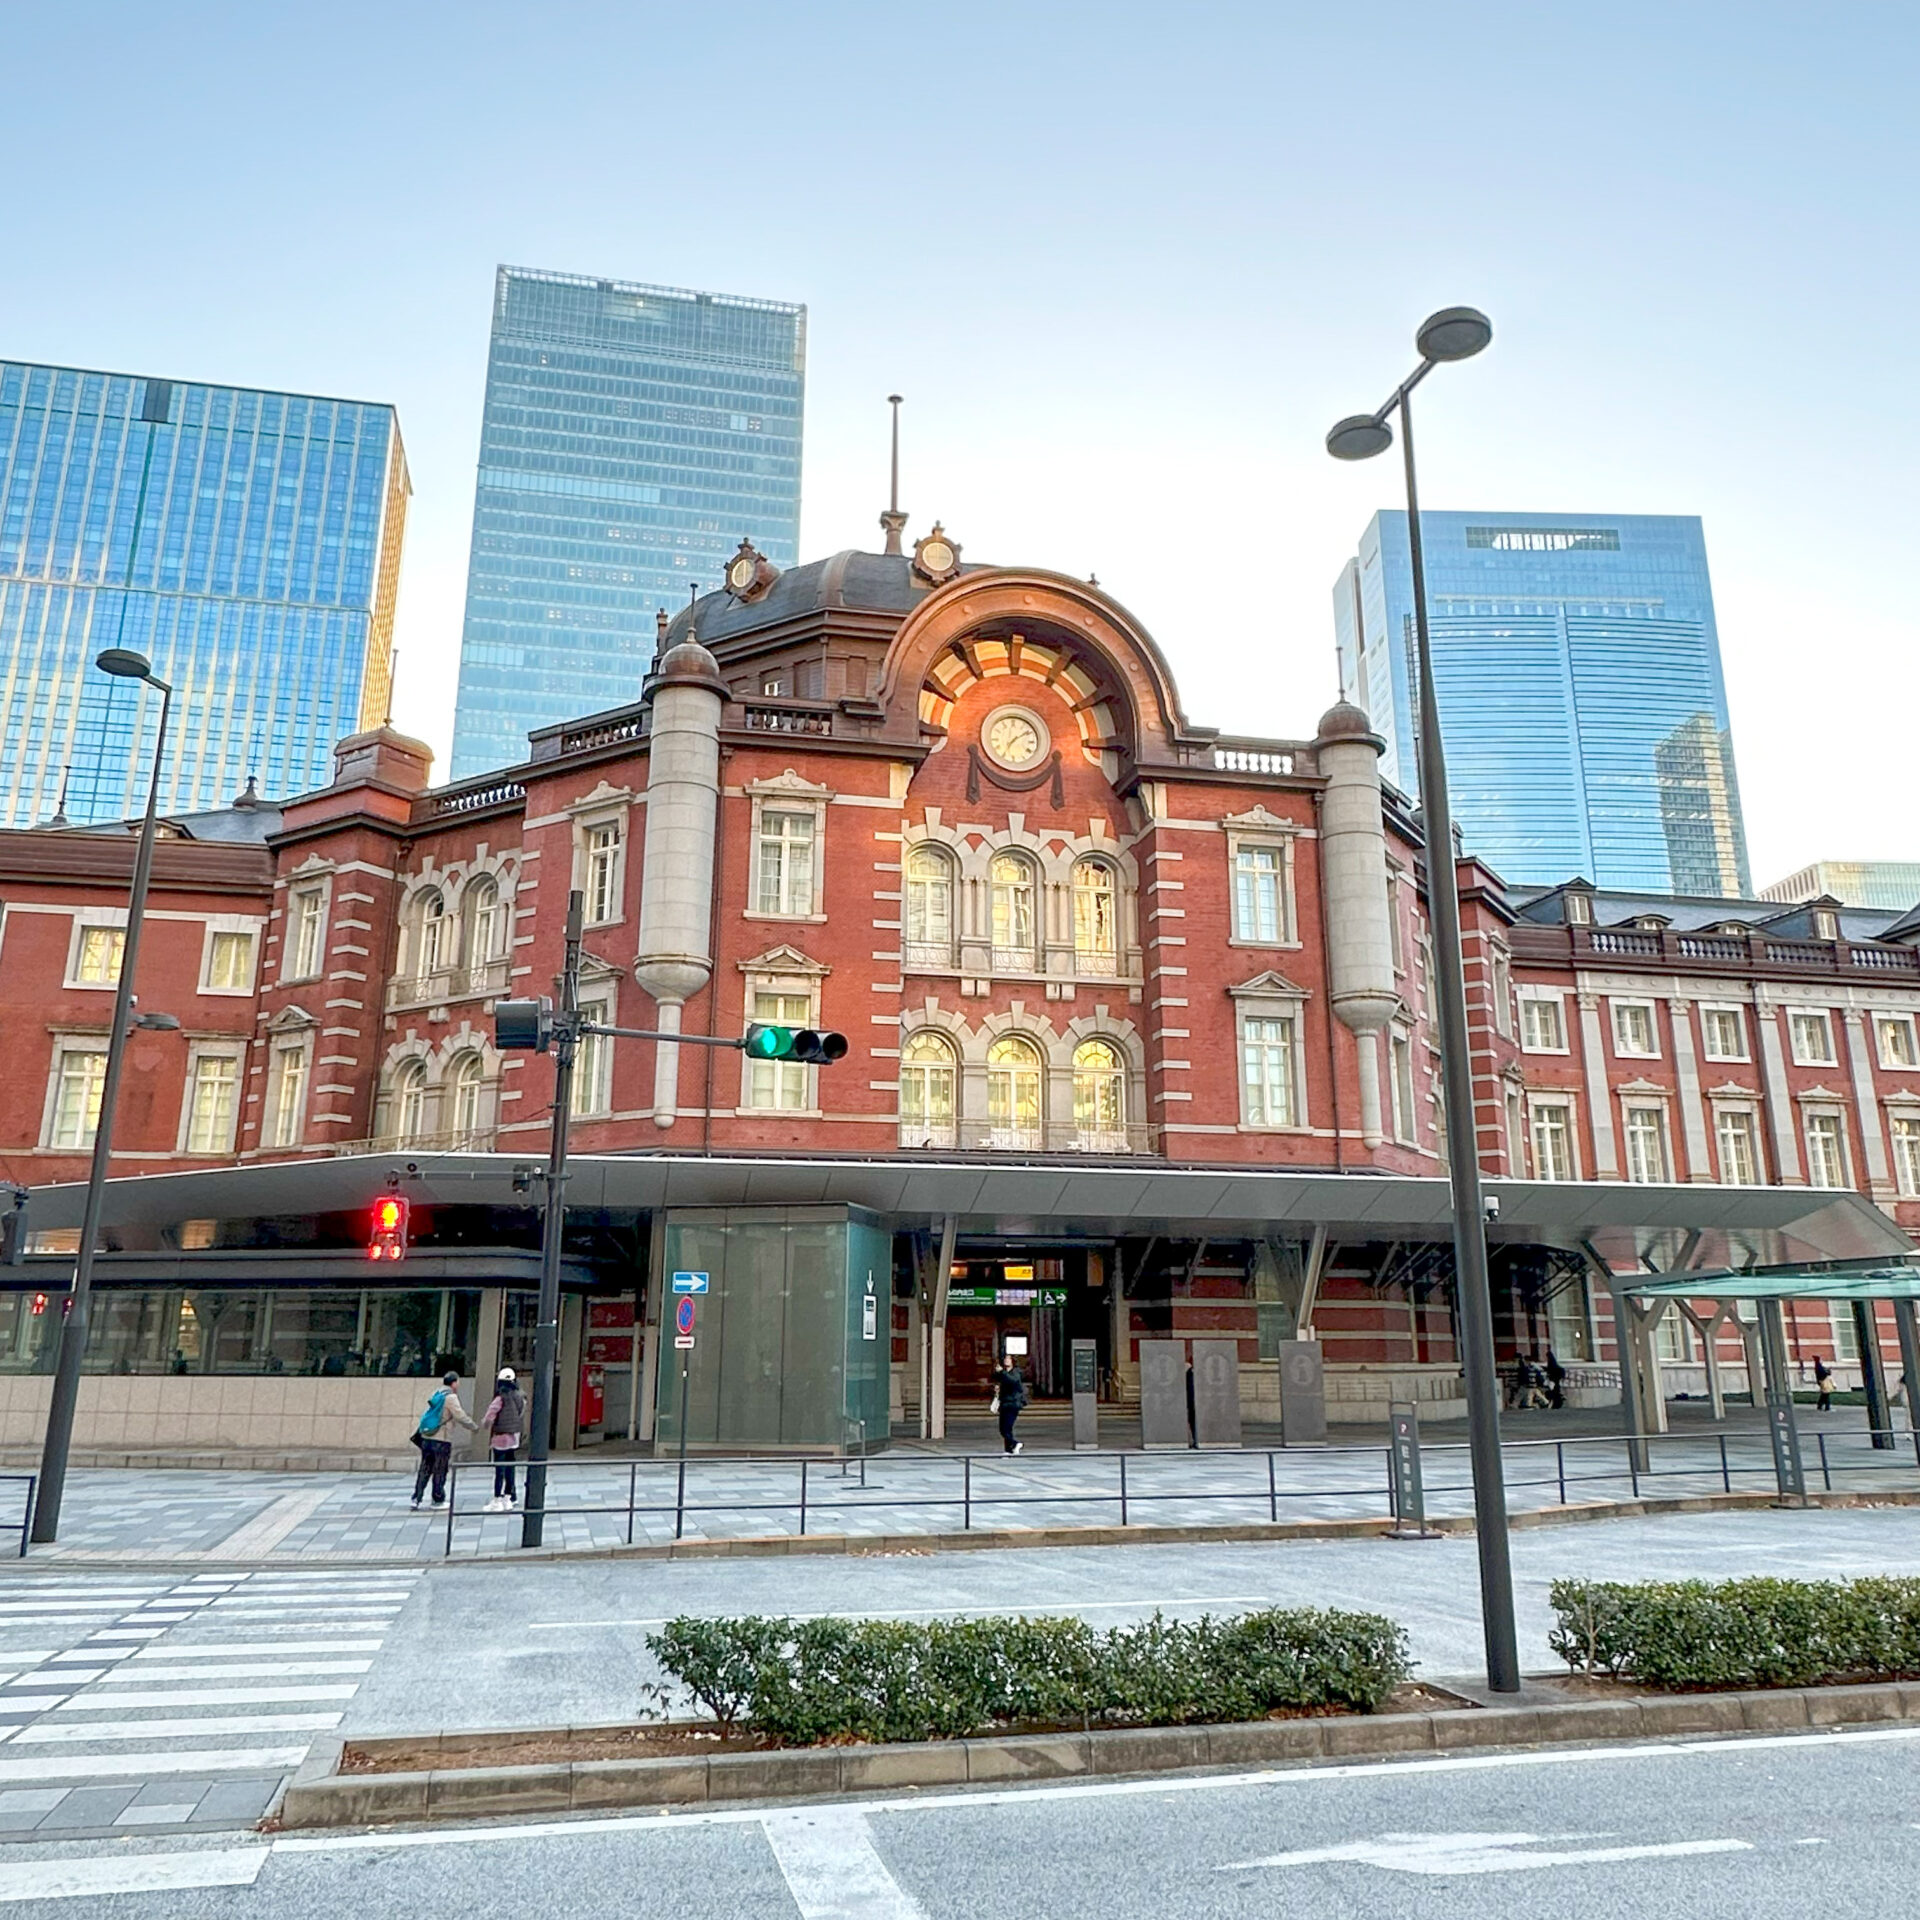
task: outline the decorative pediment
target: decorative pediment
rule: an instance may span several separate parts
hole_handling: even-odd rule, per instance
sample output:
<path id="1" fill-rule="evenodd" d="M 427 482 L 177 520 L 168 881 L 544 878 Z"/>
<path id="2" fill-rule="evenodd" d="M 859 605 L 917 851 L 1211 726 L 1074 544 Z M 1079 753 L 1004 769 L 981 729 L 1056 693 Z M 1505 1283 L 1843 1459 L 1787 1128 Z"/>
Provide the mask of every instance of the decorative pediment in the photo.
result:
<path id="1" fill-rule="evenodd" d="M 1829 1088 L 1822 1084 L 1818 1084 L 1812 1087 L 1797 1091 L 1794 1096 L 1796 1100 L 1805 1102 L 1844 1103 L 1847 1099 L 1847 1095 Z"/>
<path id="2" fill-rule="evenodd" d="M 1739 1083 L 1730 1081 L 1705 1089 L 1711 1097 L 1720 1097 L 1754 1099 L 1758 1097 L 1758 1089 Z"/>
<path id="3" fill-rule="evenodd" d="M 615 787 L 603 778 L 593 790 L 569 803 L 564 812 L 576 816 L 628 805 L 634 799 L 633 789 L 626 787 Z"/>
<path id="4" fill-rule="evenodd" d="M 597 983 L 624 980 L 627 976 L 627 969 L 596 955 L 583 952 L 580 963 L 579 974 L 581 981 Z"/>
<path id="5" fill-rule="evenodd" d="M 1654 1082 L 1643 1077 L 1623 1083 L 1615 1089 L 1617 1093 L 1635 1095 L 1656 1095 L 1665 1098 L 1671 1097 L 1673 1091 L 1670 1087 Z"/>
<path id="6" fill-rule="evenodd" d="M 270 1017 L 265 1024 L 268 1034 L 279 1034 L 307 1031 L 318 1027 L 320 1023 L 316 1016 L 298 1006 L 286 1006 Z"/>
<path id="7" fill-rule="evenodd" d="M 782 943 L 756 956 L 736 963 L 742 973 L 756 975 L 773 974 L 824 977 L 832 971 L 830 966 L 812 959 L 791 945 Z"/>
<path id="8" fill-rule="evenodd" d="M 1298 822 L 1285 820 L 1271 813 L 1262 801 L 1245 813 L 1226 816 L 1223 823 L 1229 829 L 1294 833 L 1300 831 Z"/>
<path id="9" fill-rule="evenodd" d="M 312 877 L 324 877 L 335 871 L 335 864 L 314 852 L 290 871 L 289 878 L 295 880 Z"/>
<path id="10" fill-rule="evenodd" d="M 1292 998 L 1302 1000 L 1312 997 L 1310 991 L 1297 985 L 1277 969 L 1269 969 L 1246 981 L 1228 988 L 1229 996 L 1236 998 Z"/>
<path id="11" fill-rule="evenodd" d="M 749 795 L 771 797 L 807 798 L 817 800 L 830 800 L 833 796 L 833 788 L 808 781 L 790 766 L 772 778 L 747 783 L 743 791 Z"/>

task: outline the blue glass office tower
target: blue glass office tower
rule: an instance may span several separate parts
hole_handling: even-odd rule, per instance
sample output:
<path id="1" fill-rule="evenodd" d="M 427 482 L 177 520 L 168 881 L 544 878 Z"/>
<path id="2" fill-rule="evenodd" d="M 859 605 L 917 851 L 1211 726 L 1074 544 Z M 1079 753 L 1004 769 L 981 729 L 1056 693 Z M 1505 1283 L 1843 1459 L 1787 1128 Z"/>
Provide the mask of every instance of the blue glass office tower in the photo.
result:
<path id="1" fill-rule="evenodd" d="M 1551 884 L 1579 874 L 1606 888 L 1748 897 L 1750 877 L 1701 522 L 1696 517 L 1424 512 L 1422 522 L 1434 667 L 1453 808 L 1467 847 L 1515 884 Z M 1406 514 L 1376 514 L 1333 591 L 1342 691 L 1368 711 L 1388 745 L 1382 772 L 1408 794 L 1418 794 L 1415 641 Z"/>
<path id="2" fill-rule="evenodd" d="M 503 267 L 497 277 L 451 770 L 457 780 L 524 760 L 528 731 L 636 700 L 655 647 L 655 612 L 685 605 L 689 581 L 711 591 L 743 536 L 782 569 L 797 561 L 806 323 L 804 306 Z"/>
<path id="3" fill-rule="evenodd" d="M 43 824 L 61 806 L 74 824 L 126 817 L 143 809 L 159 703 L 136 683 L 104 677 L 90 665 L 98 651 L 117 644 L 144 652 L 176 693 L 160 793 L 162 810 L 177 814 L 226 805 L 251 775 L 274 797 L 327 785 L 335 740 L 385 718 L 390 684 L 393 616 L 409 480 L 395 415 L 387 406 L 0 361 L 0 825 Z"/>

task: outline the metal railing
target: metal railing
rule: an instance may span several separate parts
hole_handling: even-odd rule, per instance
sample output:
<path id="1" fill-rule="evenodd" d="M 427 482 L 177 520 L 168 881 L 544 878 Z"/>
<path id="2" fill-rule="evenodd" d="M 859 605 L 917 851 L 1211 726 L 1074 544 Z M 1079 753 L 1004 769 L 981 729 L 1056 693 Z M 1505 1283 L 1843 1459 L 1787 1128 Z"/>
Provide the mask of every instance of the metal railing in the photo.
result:
<path id="1" fill-rule="evenodd" d="M 23 1489 L 20 1517 L 16 1520 L 0 1519 L 0 1536 L 11 1534 L 18 1536 L 17 1558 L 26 1558 L 38 1484 L 38 1474 L 0 1474 L 0 1488 L 19 1487 Z"/>
<path id="2" fill-rule="evenodd" d="M 497 997 L 505 993 L 509 980 L 511 961 L 505 956 L 470 964 L 443 966 L 426 972 L 393 978 L 387 986 L 386 1005 L 389 1012 L 408 1005 L 429 1005 L 469 998 Z"/>

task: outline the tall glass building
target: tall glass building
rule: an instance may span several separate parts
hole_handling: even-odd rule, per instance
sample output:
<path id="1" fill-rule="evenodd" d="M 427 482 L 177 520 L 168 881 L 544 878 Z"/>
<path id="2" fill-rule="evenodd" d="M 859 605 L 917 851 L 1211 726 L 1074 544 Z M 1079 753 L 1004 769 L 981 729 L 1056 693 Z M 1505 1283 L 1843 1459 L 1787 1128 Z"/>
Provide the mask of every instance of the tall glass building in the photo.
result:
<path id="1" fill-rule="evenodd" d="M 107 678 L 90 665 L 98 651 L 117 644 L 145 653 L 176 694 L 160 792 L 163 811 L 185 813 L 226 805 L 251 775 L 270 796 L 312 789 L 332 780 L 334 741 L 385 718 L 390 687 L 393 617 L 409 483 L 395 412 L 390 406 L 0 361 L 0 825 L 42 824 L 61 808 L 74 824 L 125 817 L 144 808 L 159 702 L 137 683 Z"/>
<path id="2" fill-rule="evenodd" d="M 804 306 L 505 267 L 497 275 L 451 770 L 456 780 L 523 760 L 529 731 L 637 699 L 655 645 L 655 611 L 684 606 L 690 581 L 710 591 L 743 536 L 782 569 L 798 559 L 806 314 Z"/>
<path id="3" fill-rule="evenodd" d="M 1702 529 L 1697 517 L 1422 512 L 1434 669 L 1453 808 L 1467 847 L 1515 884 L 1550 884 L 1580 874 L 1603 888 L 1745 897 L 1752 890 Z M 1376 514 L 1334 588 L 1334 611 L 1342 692 L 1368 711 L 1388 745 L 1383 772 L 1407 793 L 1418 795 L 1415 638 L 1406 514 Z"/>

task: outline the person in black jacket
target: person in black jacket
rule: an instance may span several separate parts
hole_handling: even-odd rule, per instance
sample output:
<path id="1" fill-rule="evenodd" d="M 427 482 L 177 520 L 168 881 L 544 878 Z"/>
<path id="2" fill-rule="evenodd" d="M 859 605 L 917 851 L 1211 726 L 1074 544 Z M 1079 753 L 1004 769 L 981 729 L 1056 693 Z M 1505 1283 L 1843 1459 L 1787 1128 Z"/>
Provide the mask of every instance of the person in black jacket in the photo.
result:
<path id="1" fill-rule="evenodd" d="M 1006 1453 L 1010 1455 L 1022 1452 L 1024 1445 L 1015 1438 L 1015 1422 L 1028 1401 L 1029 1395 L 1023 1376 L 1011 1356 L 1006 1356 L 992 1376 L 1000 1432 Z"/>

